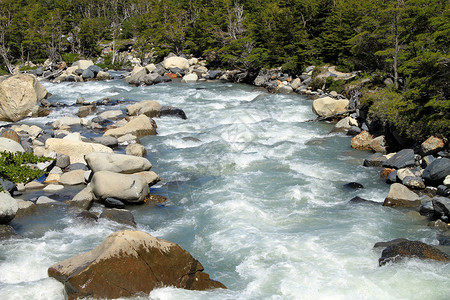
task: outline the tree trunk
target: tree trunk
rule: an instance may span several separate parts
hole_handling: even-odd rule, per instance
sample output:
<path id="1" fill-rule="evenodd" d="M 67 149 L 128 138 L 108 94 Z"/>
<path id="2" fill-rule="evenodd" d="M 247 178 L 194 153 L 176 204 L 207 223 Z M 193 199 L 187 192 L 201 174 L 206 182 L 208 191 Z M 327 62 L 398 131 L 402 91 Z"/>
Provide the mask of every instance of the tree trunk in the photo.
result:
<path id="1" fill-rule="evenodd" d="M 8 58 L 7 52 L 5 48 L 4 47 L 0 47 L 0 54 L 2 57 L 5 63 L 7 69 L 10 74 L 13 74 L 13 68 Z"/>
<path id="2" fill-rule="evenodd" d="M 394 79 L 395 88 L 398 89 L 398 60 L 399 48 L 398 29 L 398 17 L 396 14 L 394 23 L 395 45 L 393 60 L 393 63 Z"/>

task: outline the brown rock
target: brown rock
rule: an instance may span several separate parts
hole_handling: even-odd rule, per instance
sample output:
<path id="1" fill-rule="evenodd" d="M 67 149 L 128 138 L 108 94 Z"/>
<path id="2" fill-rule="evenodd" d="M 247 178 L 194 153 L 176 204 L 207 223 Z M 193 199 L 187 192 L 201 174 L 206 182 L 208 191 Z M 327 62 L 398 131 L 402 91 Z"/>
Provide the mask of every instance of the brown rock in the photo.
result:
<path id="1" fill-rule="evenodd" d="M 380 177 L 385 180 L 386 180 L 389 174 L 395 171 L 395 169 L 390 168 L 386 168 L 382 170 L 380 174 Z"/>
<path id="2" fill-rule="evenodd" d="M 386 141 L 384 136 L 379 136 L 370 141 L 369 145 L 372 150 L 376 152 L 379 152 L 385 154 L 387 153 L 386 146 Z"/>
<path id="3" fill-rule="evenodd" d="M 83 118 L 87 116 L 92 114 L 97 111 L 97 107 L 94 105 L 87 105 L 89 106 L 84 106 L 80 107 L 78 112 L 77 115 L 79 118 Z"/>
<path id="4" fill-rule="evenodd" d="M 167 201 L 167 197 L 160 195 L 148 195 L 148 196 L 145 200 L 146 203 L 161 204 L 166 202 Z"/>
<path id="5" fill-rule="evenodd" d="M 434 154 L 444 149 L 445 145 L 444 141 L 441 139 L 437 137 L 432 136 L 429 138 L 421 144 L 421 149 L 420 149 L 423 156 L 430 155 Z"/>
<path id="6" fill-rule="evenodd" d="M 351 147 L 357 150 L 367 150 L 369 151 L 373 149 L 370 146 L 371 141 L 374 139 L 372 135 L 371 135 L 366 131 L 362 131 L 361 133 L 352 138 L 351 143 Z"/>
<path id="7" fill-rule="evenodd" d="M 427 244 L 417 241 L 412 241 L 406 240 L 392 245 L 383 250 L 381 258 L 379 260 L 379 265 L 381 266 L 389 262 L 397 262 L 401 260 L 406 257 L 416 257 L 422 259 L 429 259 L 446 262 L 450 261 L 450 257 L 436 248 Z"/>
<path id="8" fill-rule="evenodd" d="M 93 250 L 65 260 L 54 265 L 48 269 L 48 274 L 64 284 L 68 299 L 75 299 L 79 297 L 108 298 L 130 297 L 139 293 L 148 294 L 154 289 L 165 286 L 169 286 L 194 290 L 202 290 L 226 287 L 221 283 L 210 279 L 208 274 L 202 272 L 204 268 L 199 261 L 195 259 L 185 250 L 175 243 L 153 237 L 145 232 L 129 230 L 124 230 L 112 234 L 102 243 Z"/>
<path id="9" fill-rule="evenodd" d="M 21 143 L 20 138 L 17 133 L 13 130 L 9 129 L 3 129 L 0 134 L 0 137 L 7 138 L 12 140 L 18 143 L 19 144 Z"/>
<path id="10" fill-rule="evenodd" d="M 421 205 L 421 202 L 418 195 L 410 190 L 405 186 L 399 183 L 395 183 L 391 185 L 391 186 L 388 194 L 382 206 L 397 207 L 417 207 Z"/>

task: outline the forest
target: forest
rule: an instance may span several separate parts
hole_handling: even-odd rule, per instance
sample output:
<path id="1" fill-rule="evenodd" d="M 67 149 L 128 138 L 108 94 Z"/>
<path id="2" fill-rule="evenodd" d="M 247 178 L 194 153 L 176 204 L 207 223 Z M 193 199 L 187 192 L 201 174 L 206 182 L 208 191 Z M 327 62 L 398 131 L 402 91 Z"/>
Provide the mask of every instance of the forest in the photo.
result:
<path id="1" fill-rule="evenodd" d="M 135 56 L 142 57 L 150 53 L 152 62 L 158 62 L 171 52 L 205 58 L 210 68 L 258 70 L 262 68 L 282 67 L 288 74 L 299 75 L 307 65 L 337 65 L 340 71 L 361 71 L 361 76 L 379 76 L 392 79 L 393 85 L 384 88 L 370 87 L 363 99 L 373 115 L 389 123 L 405 135 L 419 141 L 431 134 L 440 134 L 448 138 L 450 126 L 449 80 L 450 76 L 450 5 L 448 0 L 234 0 L 121 0 L 0 0 L 0 73 L 12 72 L 13 65 L 31 61 L 39 64 L 49 58 L 53 61 L 69 61 L 79 57 L 98 57 L 104 44 L 112 44 L 112 51 L 107 58 L 111 67 L 122 67 L 115 56 L 126 47 L 132 47 Z"/>

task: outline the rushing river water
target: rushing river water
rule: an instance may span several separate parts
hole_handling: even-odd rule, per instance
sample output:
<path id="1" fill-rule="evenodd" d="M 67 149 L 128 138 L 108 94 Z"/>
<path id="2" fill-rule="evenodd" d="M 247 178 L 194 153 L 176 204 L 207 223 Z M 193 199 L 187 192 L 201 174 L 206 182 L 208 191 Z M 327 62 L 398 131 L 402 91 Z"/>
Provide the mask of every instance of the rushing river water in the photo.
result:
<path id="1" fill-rule="evenodd" d="M 196 291 L 168 288 L 154 290 L 147 299 L 448 299 L 450 292 L 450 264 L 409 259 L 397 264 L 378 267 L 381 250 L 372 250 L 374 243 L 402 237 L 437 245 L 436 231 L 425 226 L 426 221 L 410 213 L 377 205 L 347 203 L 355 195 L 379 202 L 387 195 L 388 188 L 379 178 L 379 169 L 362 167 L 362 160 L 368 154 L 350 149 L 350 138 L 341 133 L 329 133 L 333 125 L 306 121 L 315 118 L 311 110 L 311 101 L 299 95 L 274 95 L 250 86 L 219 82 L 191 84 L 172 83 L 146 87 L 135 87 L 118 80 L 106 82 L 44 84 L 54 96 L 49 101 L 73 104 L 79 96 L 91 102 L 106 97 L 125 101 L 118 107 L 123 108 L 131 101 L 154 99 L 162 104 L 182 108 L 188 116 L 187 120 L 167 117 L 156 119 L 159 134 L 141 139 L 154 169 L 164 180 L 151 190 L 156 194 L 166 195 L 170 201 L 164 206 L 147 205 L 131 207 L 139 229 L 158 237 L 178 243 L 200 261 L 212 278 L 226 284 L 228 290 Z M 100 243 L 111 233 L 124 227 L 109 221 L 101 220 L 94 225 L 82 223 L 63 208 L 55 208 L 13 222 L 13 226 L 23 238 L 4 241 L 0 247 L 0 299 L 63 299 L 63 285 L 47 276 L 48 267 L 57 262 L 93 248 Z M 61 116 L 76 114 L 78 107 L 66 107 L 45 118 L 29 119 L 23 122 L 43 126 Z M 342 185 L 353 181 L 361 183 L 365 188 L 361 190 L 347 190 Z M 100 111 L 117 107 L 100 107 Z"/>

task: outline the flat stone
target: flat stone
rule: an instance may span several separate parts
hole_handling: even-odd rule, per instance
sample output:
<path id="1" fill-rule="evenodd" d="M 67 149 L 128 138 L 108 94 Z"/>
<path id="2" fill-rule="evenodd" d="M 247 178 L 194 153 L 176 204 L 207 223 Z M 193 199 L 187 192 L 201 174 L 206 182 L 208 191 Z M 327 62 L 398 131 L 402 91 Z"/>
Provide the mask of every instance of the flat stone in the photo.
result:
<path id="1" fill-rule="evenodd" d="M 383 163 L 387 160 L 386 156 L 385 156 L 381 153 L 375 153 L 371 155 L 364 160 L 363 165 L 367 167 L 382 167 Z"/>
<path id="2" fill-rule="evenodd" d="M 38 211 L 37 206 L 31 201 L 27 201 L 20 199 L 16 199 L 17 204 L 18 206 L 18 210 L 16 216 L 16 217 L 20 217 L 27 216 L 31 215 Z"/>
<path id="3" fill-rule="evenodd" d="M 136 228 L 136 223 L 133 215 L 130 211 L 123 209 L 111 208 L 113 209 L 104 209 L 99 218 L 105 218 L 121 224 L 127 225 Z"/>
<path id="4" fill-rule="evenodd" d="M 75 195 L 73 199 L 65 202 L 70 206 L 76 207 L 87 210 L 91 207 L 94 200 L 94 195 L 92 191 L 92 187 L 89 183 L 85 188 Z"/>
<path id="5" fill-rule="evenodd" d="M 76 170 L 68 172 L 67 172 L 61 175 L 59 182 L 60 184 L 67 185 L 73 185 L 84 184 L 84 176 L 85 170 Z"/>
<path id="6" fill-rule="evenodd" d="M 59 191 L 64 189 L 64 186 L 63 185 L 51 184 L 47 186 L 42 190 L 49 192 L 54 192 Z"/>
<path id="7" fill-rule="evenodd" d="M 414 151 L 411 149 L 403 149 L 397 153 L 385 162 L 383 163 L 383 167 L 399 169 L 416 166 L 415 165 L 415 158 Z"/>

